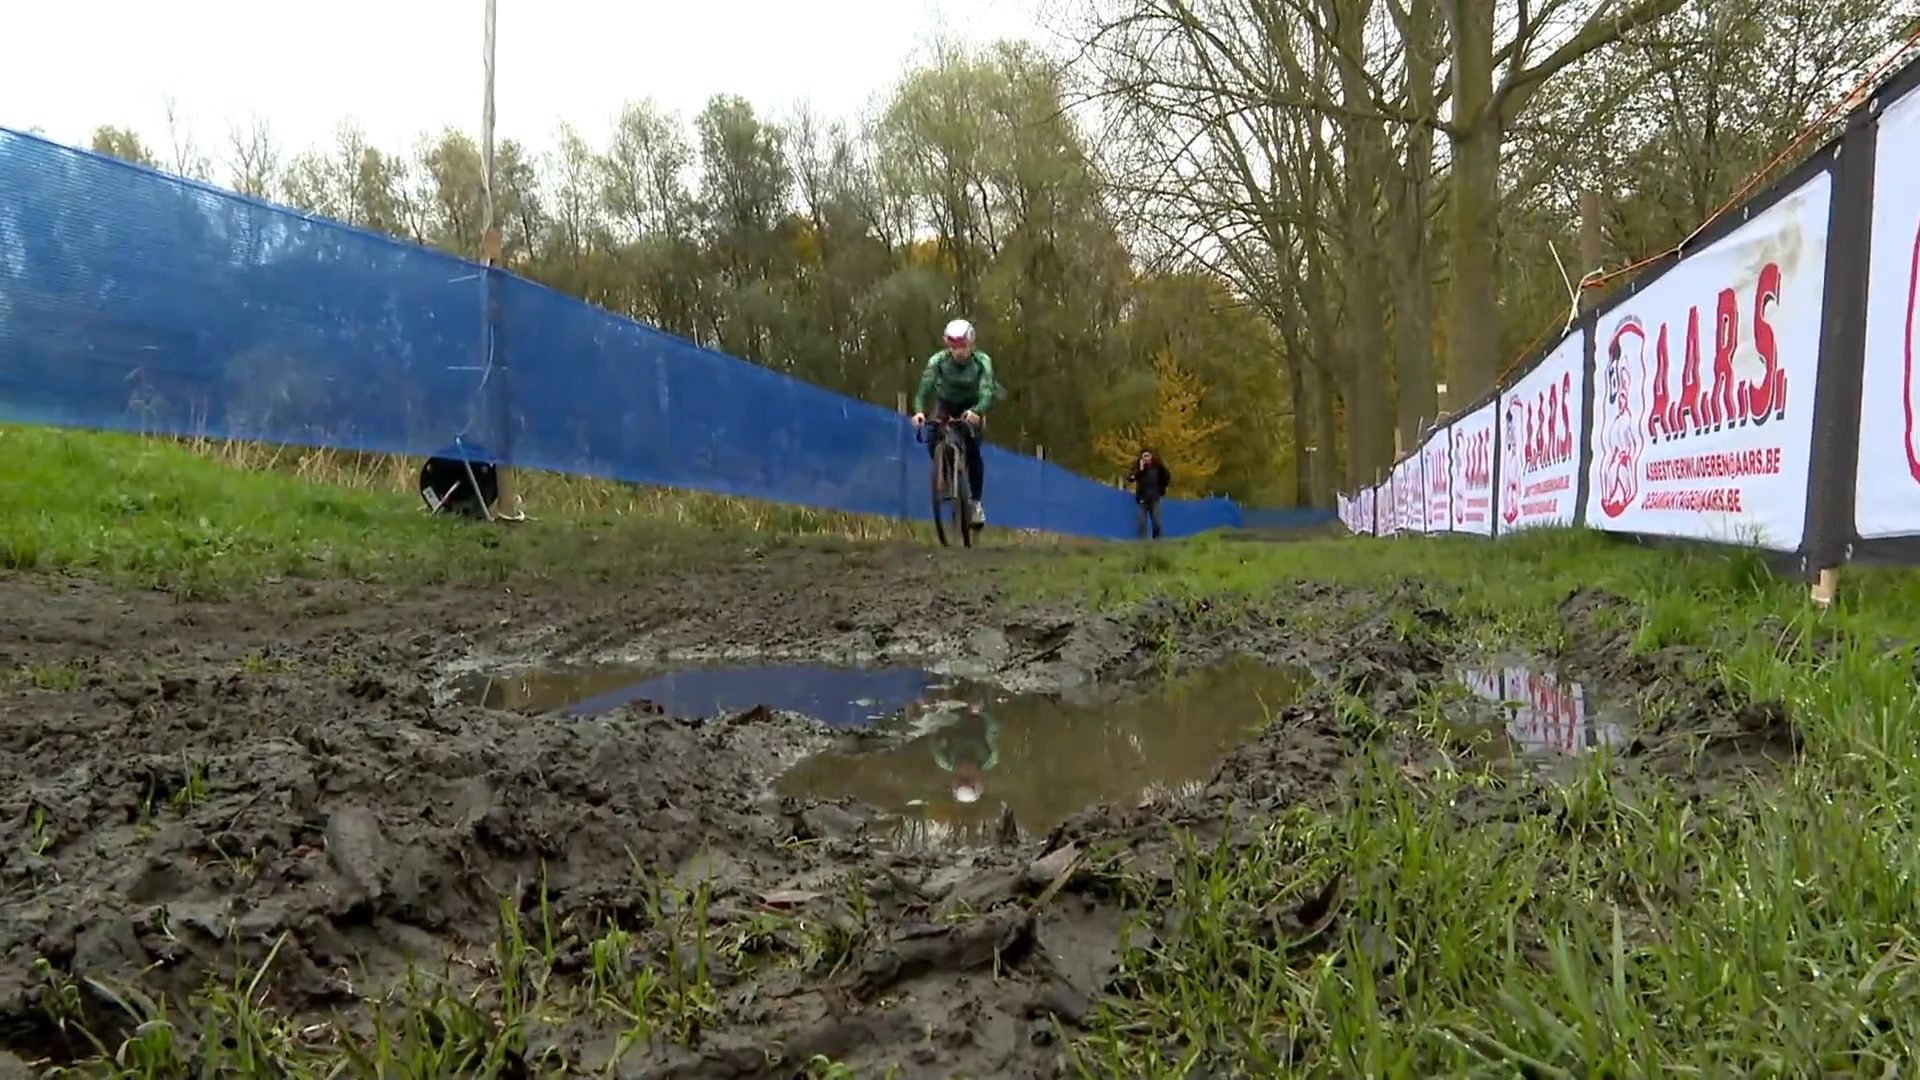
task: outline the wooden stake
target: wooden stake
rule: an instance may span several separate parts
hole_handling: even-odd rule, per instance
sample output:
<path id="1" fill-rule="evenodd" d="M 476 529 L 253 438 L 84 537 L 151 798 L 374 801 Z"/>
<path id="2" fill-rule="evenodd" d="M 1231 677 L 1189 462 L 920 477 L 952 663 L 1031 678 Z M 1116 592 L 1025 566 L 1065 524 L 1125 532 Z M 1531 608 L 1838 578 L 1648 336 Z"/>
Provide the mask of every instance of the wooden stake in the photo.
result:
<path id="1" fill-rule="evenodd" d="M 1811 598 L 1815 605 L 1824 609 L 1830 608 L 1837 594 L 1837 580 L 1838 568 L 1827 568 L 1819 571 L 1817 579 L 1811 589 Z"/>

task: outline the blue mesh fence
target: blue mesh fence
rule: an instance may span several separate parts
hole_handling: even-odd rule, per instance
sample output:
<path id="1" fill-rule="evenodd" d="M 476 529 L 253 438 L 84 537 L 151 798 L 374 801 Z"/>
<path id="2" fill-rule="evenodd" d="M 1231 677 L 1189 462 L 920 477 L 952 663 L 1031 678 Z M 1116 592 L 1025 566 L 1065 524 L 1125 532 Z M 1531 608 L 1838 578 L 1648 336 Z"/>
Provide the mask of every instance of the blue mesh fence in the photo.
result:
<path id="1" fill-rule="evenodd" d="M 0 128 L 0 390 L 0 420 L 421 455 L 444 452 L 458 440 L 518 466 L 923 521 L 929 514 L 927 454 L 904 417 L 696 345 L 519 278 L 430 250 Z M 986 451 L 988 503 L 994 525 L 1113 540 L 1136 535 L 1131 493 L 991 445 Z M 1169 501 L 1162 509 L 1167 534 L 1186 535 L 1241 524 L 1242 510 L 1228 499 Z"/>
<path id="2" fill-rule="evenodd" d="M 490 439 L 480 377 L 483 279 L 479 268 L 452 258 L 0 129 L 0 370 L 0 419 L 30 423 L 247 439 L 398 453 L 431 451 L 460 433 Z"/>

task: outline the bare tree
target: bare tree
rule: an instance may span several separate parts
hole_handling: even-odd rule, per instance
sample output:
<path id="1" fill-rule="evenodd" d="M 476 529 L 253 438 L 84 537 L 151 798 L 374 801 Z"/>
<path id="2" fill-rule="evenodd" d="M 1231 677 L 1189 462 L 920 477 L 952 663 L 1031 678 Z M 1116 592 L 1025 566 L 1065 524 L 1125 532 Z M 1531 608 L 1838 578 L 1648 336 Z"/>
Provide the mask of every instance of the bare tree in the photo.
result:
<path id="1" fill-rule="evenodd" d="M 229 166 L 232 188 L 239 193 L 258 198 L 269 198 L 278 190 L 281 165 L 281 152 L 267 120 L 257 114 L 250 114 L 247 124 L 231 123 L 229 127 Z"/>
<path id="2" fill-rule="evenodd" d="M 165 167 L 174 174 L 203 182 L 211 182 L 212 162 L 199 146 L 193 133 L 191 123 L 182 116 L 176 100 L 170 95 L 163 100 L 164 121 L 171 149 L 171 156 Z"/>

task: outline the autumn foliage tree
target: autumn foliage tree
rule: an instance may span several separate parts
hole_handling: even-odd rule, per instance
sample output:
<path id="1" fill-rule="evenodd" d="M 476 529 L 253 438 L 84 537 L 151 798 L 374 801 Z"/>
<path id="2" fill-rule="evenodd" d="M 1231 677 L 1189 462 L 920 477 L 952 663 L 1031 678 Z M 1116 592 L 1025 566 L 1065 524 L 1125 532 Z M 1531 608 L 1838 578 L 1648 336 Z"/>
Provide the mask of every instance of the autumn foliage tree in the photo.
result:
<path id="1" fill-rule="evenodd" d="M 1198 376 L 1182 368 L 1169 351 L 1160 351 L 1151 361 L 1156 393 L 1151 417 L 1145 423 L 1128 426 L 1100 434 L 1095 441 L 1096 452 L 1105 460 L 1123 469 L 1131 468 L 1143 446 L 1153 448 L 1172 471 L 1174 480 L 1170 494 L 1181 498 L 1208 495 L 1222 462 L 1215 438 L 1228 429 L 1229 421 L 1208 418 L 1202 410 L 1207 388 Z"/>

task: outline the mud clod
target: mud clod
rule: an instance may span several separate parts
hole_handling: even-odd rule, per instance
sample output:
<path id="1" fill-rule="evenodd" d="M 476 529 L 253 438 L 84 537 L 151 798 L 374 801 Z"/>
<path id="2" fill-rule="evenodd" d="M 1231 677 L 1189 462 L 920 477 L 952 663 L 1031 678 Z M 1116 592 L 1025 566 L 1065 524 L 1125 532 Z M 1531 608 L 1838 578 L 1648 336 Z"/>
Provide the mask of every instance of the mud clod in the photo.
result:
<path id="1" fill-rule="evenodd" d="M 1019 965 L 1034 946 L 1034 916 L 1022 908 L 1000 907 L 958 925 L 919 924 L 907 926 L 862 959 L 859 974 L 850 989 L 862 999 L 872 999 L 897 984 L 935 972 L 967 972 L 993 965 Z"/>
<path id="2" fill-rule="evenodd" d="M 334 810 L 328 817 L 325 832 L 325 849 L 330 860 L 344 878 L 347 885 L 366 901 L 378 902 L 384 895 L 393 860 L 390 848 L 381 831 L 377 817 L 363 806 L 349 805 Z"/>

